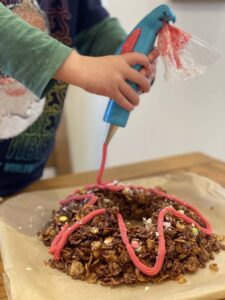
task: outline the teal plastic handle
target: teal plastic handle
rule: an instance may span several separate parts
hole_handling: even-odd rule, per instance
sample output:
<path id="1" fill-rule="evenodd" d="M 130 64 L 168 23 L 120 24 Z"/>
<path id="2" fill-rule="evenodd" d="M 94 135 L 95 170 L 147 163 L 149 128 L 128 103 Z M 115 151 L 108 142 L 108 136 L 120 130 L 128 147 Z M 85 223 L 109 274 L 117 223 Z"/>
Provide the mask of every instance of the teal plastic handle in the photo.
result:
<path id="1" fill-rule="evenodd" d="M 151 12 L 143 19 L 142 19 L 132 31 L 124 42 L 120 46 L 117 50 L 115 54 L 120 54 L 122 50 L 123 46 L 135 30 L 140 29 L 141 31 L 140 35 L 132 51 L 138 52 L 143 54 L 148 55 L 153 49 L 158 32 L 160 31 L 163 25 L 163 22 L 168 22 L 170 21 L 175 22 L 176 18 L 172 11 L 168 5 L 160 5 Z M 111 124 L 116 126 L 125 127 L 127 123 L 130 113 L 126 110 L 121 107 L 112 99 L 110 99 L 104 115 L 104 121 Z M 135 83 L 127 82 L 135 91 L 138 91 L 138 87 Z M 133 68 L 140 71 L 141 66 L 136 64 Z"/>

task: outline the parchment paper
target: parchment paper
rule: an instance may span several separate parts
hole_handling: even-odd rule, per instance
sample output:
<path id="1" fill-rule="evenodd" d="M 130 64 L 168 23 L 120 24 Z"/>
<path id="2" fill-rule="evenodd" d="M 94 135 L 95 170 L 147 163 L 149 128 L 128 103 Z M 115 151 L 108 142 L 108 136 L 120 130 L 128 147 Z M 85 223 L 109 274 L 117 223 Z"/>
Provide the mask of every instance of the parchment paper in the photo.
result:
<path id="1" fill-rule="evenodd" d="M 48 219 L 52 209 L 58 207 L 58 201 L 74 190 L 74 188 L 26 193 L 8 200 L 0 206 L 0 246 L 5 272 L 5 280 L 10 299 L 15 300 L 107 300 L 137 300 L 154 299 L 159 300 L 216 299 L 225 298 L 225 250 L 216 255 L 215 263 L 219 266 L 219 272 L 212 272 L 209 267 L 199 270 L 195 275 L 185 275 L 187 282 L 182 284 L 172 281 L 154 285 L 146 284 L 133 287 L 124 286 L 113 289 L 72 279 L 66 275 L 45 265 L 44 262 L 50 257 L 47 250 L 34 234 L 42 227 Z M 176 195 L 198 207 L 211 222 L 216 233 L 225 234 L 225 190 L 217 184 L 205 178 L 188 173 L 168 175 L 162 177 L 146 178 L 128 183 L 141 184 L 147 186 L 161 186 L 171 193 Z"/>

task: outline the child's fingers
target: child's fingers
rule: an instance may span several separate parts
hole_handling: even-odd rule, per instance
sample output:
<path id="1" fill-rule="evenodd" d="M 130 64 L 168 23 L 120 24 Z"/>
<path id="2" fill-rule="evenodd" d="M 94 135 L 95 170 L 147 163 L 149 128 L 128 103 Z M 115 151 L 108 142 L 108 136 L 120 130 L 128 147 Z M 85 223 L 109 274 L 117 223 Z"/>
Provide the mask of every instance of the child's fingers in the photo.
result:
<path id="1" fill-rule="evenodd" d="M 131 66 L 138 64 L 144 67 L 148 67 L 149 63 L 149 58 L 145 55 L 140 53 L 134 52 L 130 52 L 132 53 L 128 53 L 123 55 L 126 62 Z"/>
<path id="2" fill-rule="evenodd" d="M 149 62 L 152 63 L 159 57 L 159 52 L 157 48 L 155 47 L 148 56 Z"/>
<path id="3" fill-rule="evenodd" d="M 116 95 L 114 101 L 115 99 L 116 103 L 126 110 L 128 111 L 132 111 L 134 108 L 134 107 L 126 98 L 122 93 L 118 91 L 118 93 Z"/>
<path id="4" fill-rule="evenodd" d="M 129 68 L 129 71 L 127 73 L 126 79 L 138 85 L 140 90 L 141 89 L 144 92 L 148 92 L 150 88 L 150 84 L 149 81 L 144 75 L 137 71 L 131 68 Z"/>
<path id="5" fill-rule="evenodd" d="M 130 102 L 135 106 L 137 106 L 139 103 L 139 97 L 137 93 L 125 82 L 124 81 L 121 85 L 120 89 L 121 93 L 125 96 L 126 99 L 129 99 L 129 103 Z"/>
<path id="6" fill-rule="evenodd" d="M 149 81 L 149 79 L 153 73 L 154 75 L 155 73 L 155 68 L 152 64 L 147 68 L 142 68 L 140 71 L 141 74 L 144 75 Z"/>

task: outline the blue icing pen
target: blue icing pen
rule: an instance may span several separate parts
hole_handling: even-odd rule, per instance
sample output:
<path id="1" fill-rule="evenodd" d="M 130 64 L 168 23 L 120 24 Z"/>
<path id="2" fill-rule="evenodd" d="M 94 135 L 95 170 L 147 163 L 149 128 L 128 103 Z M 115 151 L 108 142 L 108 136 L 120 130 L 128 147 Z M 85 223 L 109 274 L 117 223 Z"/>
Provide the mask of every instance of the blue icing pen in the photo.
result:
<path id="1" fill-rule="evenodd" d="M 168 22 L 170 21 L 175 22 L 176 18 L 169 6 L 165 5 L 160 5 L 152 11 L 144 18 L 140 21 L 128 36 L 126 40 L 120 45 L 115 54 L 119 54 L 124 53 L 135 51 L 143 54 L 148 55 L 153 49 L 158 32 L 160 31 L 163 25 L 163 22 Z M 110 124 L 108 132 L 105 143 L 108 144 L 118 127 L 125 127 L 127 123 L 129 116 L 130 112 L 129 112 L 121 107 L 112 99 L 110 99 L 104 115 L 104 121 Z M 128 84 L 136 91 L 138 91 L 138 86 L 132 82 Z M 133 68 L 137 70 L 141 69 L 141 65 L 135 65 Z"/>

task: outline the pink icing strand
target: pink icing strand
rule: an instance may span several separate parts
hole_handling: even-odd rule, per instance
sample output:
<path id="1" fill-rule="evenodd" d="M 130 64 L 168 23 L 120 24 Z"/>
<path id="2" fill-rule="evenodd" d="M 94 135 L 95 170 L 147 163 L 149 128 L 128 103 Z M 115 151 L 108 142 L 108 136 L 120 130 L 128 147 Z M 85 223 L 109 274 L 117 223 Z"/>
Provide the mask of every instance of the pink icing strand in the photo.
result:
<path id="1" fill-rule="evenodd" d="M 97 184 L 102 184 L 102 179 L 105 168 L 106 159 L 107 155 L 107 145 L 105 142 L 103 145 L 102 154 L 102 158 L 100 167 L 97 177 Z"/>
<path id="2" fill-rule="evenodd" d="M 101 190 L 108 190 L 116 192 L 122 191 L 126 188 L 145 191 L 160 196 L 189 208 L 194 212 L 205 225 L 205 227 L 203 227 L 191 218 L 171 207 L 166 207 L 160 211 L 157 225 L 157 229 L 159 236 L 159 249 L 155 264 L 153 267 L 147 266 L 140 261 L 136 255 L 131 243 L 129 241 L 125 225 L 121 214 L 117 214 L 119 230 L 120 230 L 122 240 L 126 247 L 131 260 L 140 271 L 149 276 L 155 275 L 159 273 L 163 264 L 166 252 L 164 233 L 163 226 L 163 221 L 166 214 L 169 213 L 177 217 L 182 219 L 188 223 L 195 225 L 201 231 L 208 235 L 212 234 L 212 229 L 210 224 L 205 217 L 201 214 L 199 210 L 188 203 L 172 195 L 166 193 L 159 190 L 150 188 L 150 189 L 140 186 L 127 185 L 127 186 L 120 184 L 118 185 L 110 183 L 102 183 L 102 179 L 106 160 L 107 149 L 107 145 L 103 144 L 103 150 L 101 166 L 97 178 L 97 184 L 87 185 L 85 188 L 89 190 L 97 188 Z M 99 209 L 94 211 L 93 211 L 71 226 L 67 224 L 64 225 L 59 233 L 54 239 L 49 250 L 49 251 L 53 256 L 54 260 L 59 260 L 61 252 L 69 237 L 75 230 L 91 221 L 94 217 L 105 213 L 106 209 Z M 86 199 L 90 199 L 87 205 L 94 205 L 98 198 L 93 194 L 79 195 L 75 195 L 81 191 L 77 189 L 73 194 L 68 196 L 65 200 L 61 200 L 59 204 L 64 205 L 74 201 L 81 201 Z"/>
<path id="3" fill-rule="evenodd" d="M 149 189 L 151 192 L 168 199 L 168 200 L 179 203 L 180 204 L 191 209 L 203 222 L 205 224 L 206 228 L 199 228 L 206 234 L 212 234 L 212 228 L 210 224 L 207 219 L 203 216 L 199 210 L 190 204 L 174 196 L 161 191 L 156 189 Z M 193 223 L 198 227 L 196 222 L 193 219 Z"/>
<path id="4" fill-rule="evenodd" d="M 117 214 L 118 220 L 118 222 L 122 240 L 126 247 L 130 258 L 134 264 L 140 271 L 149 276 L 152 276 L 157 274 L 161 269 L 164 259 L 166 250 L 165 249 L 165 242 L 163 234 L 160 235 L 159 245 L 159 249 L 158 254 L 155 265 L 152 268 L 148 267 L 140 261 L 136 255 L 134 250 L 132 246 L 129 241 L 127 234 L 125 225 L 121 214 Z M 159 225 L 157 229 L 160 229 Z"/>
<path id="5" fill-rule="evenodd" d="M 79 221 L 78 221 L 74 224 L 72 226 L 68 227 L 68 224 L 65 224 L 59 233 L 55 238 L 53 241 L 51 246 L 49 250 L 49 253 L 53 254 L 53 259 L 55 260 L 59 260 L 61 252 L 65 245 L 70 235 L 77 229 L 86 224 L 90 221 L 95 217 L 97 216 L 105 213 L 105 209 L 100 209 L 93 211 L 87 215 Z"/>
<path id="6" fill-rule="evenodd" d="M 153 267 L 149 267 L 144 264 L 140 261 L 136 255 L 134 250 L 133 249 L 132 244 L 130 244 L 127 234 L 125 225 L 121 214 L 118 214 L 118 222 L 121 235 L 123 241 L 126 247 L 131 260 L 134 264 L 140 271 L 146 275 L 151 276 L 153 276 L 159 273 L 162 267 L 164 260 L 166 252 L 163 225 L 164 218 L 167 213 L 169 213 L 176 216 L 177 217 L 182 219 L 188 223 L 193 224 L 202 231 L 206 234 L 208 234 L 208 235 L 212 233 L 211 229 L 208 229 L 204 228 L 191 218 L 181 213 L 173 208 L 167 207 L 163 209 L 162 209 L 159 214 L 157 226 L 157 230 L 159 235 L 159 248 L 158 253 L 155 264 Z"/>
<path id="7" fill-rule="evenodd" d="M 88 194 L 84 195 L 71 195 L 65 199 L 60 201 L 59 203 L 62 205 L 68 204 L 73 201 L 81 201 L 86 199 L 90 199 L 90 200 L 87 205 L 94 205 L 96 202 L 97 201 L 97 197 L 93 194 Z"/>
<path id="8" fill-rule="evenodd" d="M 156 189 L 147 189 L 141 186 L 136 187 L 129 184 L 129 188 L 135 189 L 139 189 L 150 192 L 163 197 L 169 200 L 180 204 L 189 208 L 194 211 L 201 221 L 203 221 L 206 226 L 205 228 L 200 225 L 196 221 L 171 207 L 166 207 L 160 211 L 157 226 L 157 230 L 159 234 L 159 248 L 157 257 L 155 265 L 151 268 L 147 266 L 140 261 L 136 255 L 131 243 L 130 243 L 126 232 L 126 228 L 121 214 L 117 214 L 119 228 L 121 235 L 122 240 L 126 247 L 130 258 L 134 264 L 140 271 L 149 276 L 155 275 L 159 273 L 162 267 L 164 260 L 166 252 L 165 245 L 165 241 L 163 229 L 163 222 L 165 214 L 169 213 L 177 217 L 182 219 L 188 223 L 195 225 L 201 231 L 208 235 L 212 234 L 211 226 L 204 216 L 197 209 L 191 205 L 180 199 L 174 196 L 165 193 Z M 49 252 L 54 254 L 54 260 L 58 260 L 60 258 L 60 254 L 68 239 L 69 235 L 73 233 L 77 229 L 81 226 L 86 224 L 96 216 L 105 213 L 105 209 L 100 209 L 94 211 L 90 213 L 81 220 L 70 227 L 66 223 L 64 226 L 56 237 L 53 241 Z M 66 198 L 63 204 L 67 204 L 71 201 L 78 201 L 83 200 L 89 198 L 93 199 L 93 194 L 89 194 L 85 195 L 77 196 Z M 97 187 L 99 188 L 112 190 L 114 186 L 111 184 L 106 184 L 102 185 L 91 185 L 92 188 Z M 125 189 L 125 185 L 118 185 L 116 189 L 120 191 Z M 95 195 L 94 204 L 97 200 L 97 197 Z M 90 205 L 91 201 L 86 205 Z"/>

